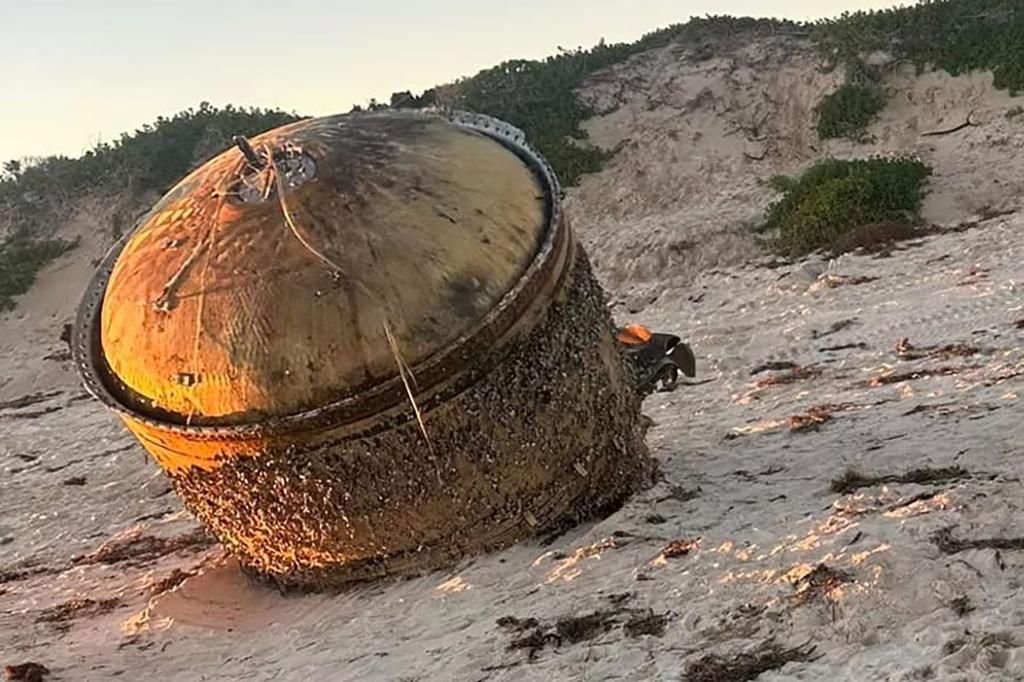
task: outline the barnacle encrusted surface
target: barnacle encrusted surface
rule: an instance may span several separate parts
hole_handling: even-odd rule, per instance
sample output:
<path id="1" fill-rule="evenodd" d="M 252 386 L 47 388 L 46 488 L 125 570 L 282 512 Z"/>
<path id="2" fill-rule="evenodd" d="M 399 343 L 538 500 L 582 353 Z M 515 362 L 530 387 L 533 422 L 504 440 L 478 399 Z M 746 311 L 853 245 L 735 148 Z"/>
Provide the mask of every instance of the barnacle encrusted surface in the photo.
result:
<path id="1" fill-rule="evenodd" d="M 640 424 L 640 398 L 617 343 L 604 296 L 561 208 L 559 184 L 542 158 L 504 123 L 470 115 L 400 111 L 302 121 L 265 133 L 214 159 L 178 184 L 106 258 L 83 301 L 72 346 L 87 388 L 116 412 L 172 480 L 185 504 L 248 569 L 284 585 L 320 588 L 447 565 L 459 557 L 508 545 L 532 534 L 564 527 L 617 505 L 645 482 L 651 467 Z"/>
<path id="2" fill-rule="evenodd" d="M 613 509 L 648 481 L 652 468 L 640 426 L 639 398 L 627 377 L 621 351 L 614 343 L 605 300 L 584 256 L 579 255 L 566 288 L 542 322 L 477 383 L 452 395 L 440 395 L 424 416 L 430 449 L 408 410 L 391 425 L 376 425 L 370 432 L 337 440 L 328 431 L 312 441 L 233 459 L 210 471 L 195 468 L 173 474 L 176 489 L 187 505 L 246 566 L 285 585 L 321 588 L 388 575 L 406 574 L 451 564 L 462 556 L 506 546 L 536 533 L 562 528 Z"/>

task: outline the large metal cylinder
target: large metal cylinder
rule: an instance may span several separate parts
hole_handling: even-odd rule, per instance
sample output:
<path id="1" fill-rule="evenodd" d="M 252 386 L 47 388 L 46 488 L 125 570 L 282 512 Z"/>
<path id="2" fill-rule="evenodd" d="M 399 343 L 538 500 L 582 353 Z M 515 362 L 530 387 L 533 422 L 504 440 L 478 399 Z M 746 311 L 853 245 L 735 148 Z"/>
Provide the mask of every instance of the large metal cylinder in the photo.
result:
<path id="1" fill-rule="evenodd" d="M 265 133 L 213 159 L 173 188 L 108 255 L 83 299 L 72 345 L 87 390 L 115 411 L 167 474 L 187 507 L 248 569 L 283 585 L 322 588 L 375 577 L 422 571 L 589 518 L 620 503 L 645 483 L 651 468 L 640 425 L 640 399 L 628 377 L 602 291 L 563 214 L 556 176 L 516 129 L 488 117 L 457 113 L 403 111 L 335 116 L 301 121 Z"/>

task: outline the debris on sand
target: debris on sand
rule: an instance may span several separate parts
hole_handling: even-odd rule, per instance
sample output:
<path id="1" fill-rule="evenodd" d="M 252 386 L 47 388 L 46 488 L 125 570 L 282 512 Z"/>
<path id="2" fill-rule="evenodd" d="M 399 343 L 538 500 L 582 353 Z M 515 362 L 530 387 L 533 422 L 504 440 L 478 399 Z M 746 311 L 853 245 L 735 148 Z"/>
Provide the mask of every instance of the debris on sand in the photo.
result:
<path id="1" fill-rule="evenodd" d="M 540 624 L 536 618 L 529 618 L 523 619 L 513 616 L 505 616 L 497 619 L 497 625 L 504 629 L 518 632 L 522 632 L 533 628 L 537 628 Z"/>
<path id="2" fill-rule="evenodd" d="M 92 553 L 72 558 L 72 565 L 113 564 L 129 562 L 135 565 L 140 565 L 179 551 L 199 552 L 212 546 L 217 542 L 202 529 L 196 529 L 190 533 L 168 538 L 142 535 L 140 530 L 109 540 Z"/>
<path id="3" fill-rule="evenodd" d="M 0 570 L 0 585 L 7 583 L 20 581 L 34 576 L 59 572 L 59 571 L 46 567 L 38 565 L 30 561 L 19 562 L 8 567 Z"/>
<path id="4" fill-rule="evenodd" d="M 628 602 L 633 600 L 636 595 L 632 592 L 625 592 L 621 593 L 617 593 L 606 596 L 607 601 L 615 607 L 623 607 Z"/>
<path id="5" fill-rule="evenodd" d="M 34 662 L 27 662 L 22 664 L 12 665 L 6 665 L 4 669 L 5 679 L 14 682 L 42 682 L 50 672 L 44 665 Z"/>
<path id="6" fill-rule="evenodd" d="M 816 430 L 822 425 L 832 420 L 835 413 L 854 409 L 863 408 L 867 406 L 850 403 L 826 403 L 812 406 L 804 413 L 792 415 L 784 419 L 768 420 L 761 421 L 758 425 L 735 430 L 726 435 L 726 439 L 733 439 L 756 433 L 776 433 L 786 429 L 793 433 L 807 432 Z"/>
<path id="7" fill-rule="evenodd" d="M 924 369 L 911 372 L 901 373 L 895 373 L 878 376 L 863 382 L 863 386 L 873 388 L 911 381 L 919 379 L 940 376 L 951 376 L 956 375 L 967 369 L 977 369 L 977 366 L 968 366 L 966 367 L 943 367 L 931 369 Z"/>
<path id="8" fill-rule="evenodd" d="M 38 392 L 0 403 L 0 409 L 19 409 L 40 403 L 60 395 L 64 392 L 58 390 L 49 392 Z"/>
<path id="9" fill-rule="evenodd" d="M 540 627 L 535 627 L 527 634 L 512 640 L 508 645 L 507 649 L 511 651 L 520 650 L 526 651 L 527 655 L 527 660 L 531 661 L 535 660 L 537 654 L 550 644 L 559 645 L 560 642 L 555 634 L 551 632 L 546 632 Z"/>
<path id="10" fill-rule="evenodd" d="M 915 350 L 915 348 L 909 341 L 909 337 L 903 337 L 896 343 L 895 352 L 898 357 L 906 358 L 910 352 Z"/>
<path id="11" fill-rule="evenodd" d="M 638 638 L 644 636 L 663 637 L 669 620 L 669 613 L 656 614 L 652 609 L 646 614 L 638 614 L 634 616 L 624 624 L 623 629 L 626 635 L 632 638 Z"/>
<path id="12" fill-rule="evenodd" d="M 801 367 L 797 363 L 786 361 L 771 361 L 758 366 L 751 370 L 750 375 L 753 376 L 768 371 L 776 371 L 797 370 Z"/>
<path id="13" fill-rule="evenodd" d="M 767 387 L 791 384 L 800 381 L 817 378 L 822 372 L 821 368 L 813 367 L 794 366 L 784 373 L 770 376 L 757 381 L 754 386 L 755 389 L 762 389 Z"/>
<path id="14" fill-rule="evenodd" d="M 533 661 L 539 652 L 549 646 L 559 647 L 577 644 L 598 638 L 621 625 L 623 634 L 632 638 L 648 635 L 659 637 L 663 635 L 670 617 L 668 613 L 658 614 L 651 610 L 627 609 L 620 605 L 633 596 L 628 594 L 613 596 L 619 599 L 610 599 L 615 607 L 608 609 L 602 609 L 581 615 L 566 615 L 559 617 L 552 623 L 545 624 L 534 618 L 521 619 L 514 616 L 506 616 L 496 621 L 499 627 L 517 636 L 507 646 L 508 651 L 527 651 L 527 660 Z"/>
<path id="15" fill-rule="evenodd" d="M 859 489 L 885 484 L 932 484 L 952 482 L 972 478 L 972 473 L 958 466 L 939 468 L 922 468 L 911 470 L 902 474 L 896 475 L 866 476 L 852 469 L 847 470 L 842 476 L 832 481 L 831 491 L 837 494 L 849 494 Z"/>
<path id="16" fill-rule="evenodd" d="M 1024 551 L 1024 537 L 996 537 L 965 540 L 955 538 L 952 533 L 952 528 L 945 528 L 936 532 L 931 539 L 942 554 L 954 554 L 973 549 L 990 549 L 1002 551 Z"/>
<path id="17" fill-rule="evenodd" d="M 38 410 L 12 413 L 2 415 L 2 418 L 9 420 L 21 420 L 36 419 L 53 413 L 62 410 L 63 406 L 49 406 Z"/>
<path id="18" fill-rule="evenodd" d="M 558 619 L 555 626 L 555 633 L 560 642 L 564 641 L 573 644 L 592 639 L 611 630 L 620 612 L 615 610 L 599 611 L 581 616 L 565 616 Z"/>
<path id="19" fill-rule="evenodd" d="M 857 324 L 858 320 L 854 318 L 839 321 L 831 325 L 829 329 L 823 332 L 816 330 L 812 330 L 811 335 L 813 339 L 821 339 L 833 335 L 849 328 Z"/>
<path id="20" fill-rule="evenodd" d="M 837 288 L 843 286 L 854 286 L 869 283 L 876 281 L 879 277 L 865 276 L 850 276 L 836 275 L 827 273 L 820 276 L 811 286 L 809 290 L 814 291 L 822 288 L 831 289 Z"/>
<path id="21" fill-rule="evenodd" d="M 1017 320 L 1014 324 L 1015 328 L 1018 329 L 1024 329 L 1024 318 L 1023 318 L 1019 320 Z"/>
<path id="22" fill-rule="evenodd" d="M 823 424 L 832 419 L 832 411 L 827 404 L 810 408 L 807 413 L 792 416 L 788 418 L 787 423 L 788 428 L 793 432 L 804 432 L 818 429 Z"/>
<path id="23" fill-rule="evenodd" d="M 972 265 L 965 271 L 963 279 L 957 282 L 957 286 L 967 286 L 975 284 L 988 279 L 989 269 L 977 266 L 978 265 Z"/>
<path id="24" fill-rule="evenodd" d="M 795 581 L 794 586 L 796 590 L 794 598 L 798 606 L 821 600 L 834 601 L 834 596 L 841 586 L 855 582 L 852 575 L 844 571 L 830 567 L 825 564 L 819 564 L 810 572 Z"/>
<path id="25" fill-rule="evenodd" d="M 883 252 L 887 247 L 891 248 L 895 243 L 910 240 L 923 234 L 918 228 L 904 221 L 885 221 L 862 225 L 846 231 L 834 239 L 831 248 L 832 254 L 841 254 L 856 251 L 872 254 Z"/>
<path id="26" fill-rule="evenodd" d="M 593 639 L 610 631 L 617 622 L 617 618 L 624 612 L 618 609 L 596 611 L 580 616 L 563 616 L 558 618 L 553 626 L 545 626 L 535 618 L 521 619 L 509 616 L 500 619 L 498 624 L 505 629 L 524 634 L 512 640 L 508 645 L 508 650 L 526 650 L 528 660 L 534 660 L 537 654 L 549 645 L 560 647 L 565 643 L 574 644 Z"/>
<path id="27" fill-rule="evenodd" d="M 118 598 L 111 598 L 97 601 L 93 599 L 87 598 L 83 599 L 73 599 L 53 607 L 41 611 L 36 618 L 36 622 L 50 624 L 59 630 L 64 631 L 70 629 L 73 621 L 82 618 L 92 618 L 109 613 L 116 609 L 121 603 Z"/>
<path id="28" fill-rule="evenodd" d="M 695 538 L 691 539 L 678 539 L 671 542 L 663 549 L 659 556 L 660 558 L 669 559 L 684 557 L 688 555 L 699 548 L 701 543 L 701 538 Z"/>
<path id="29" fill-rule="evenodd" d="M 891 505 L 885 509 L 885 514 L 893 514 L 919 503 L 934 500 L 942 493 L 938 489 L 921 493 L 900 501 Z"/>
<path id="30" fill-rule="evenodd" d="M 1024 369 L 1020 368 L 1011 368 L 1003 371 L 996 375 L 989 378 L 982 384 L 987 387 L 1001 384 L 1005 382 L 1019 377 L 1024 375 Z"/>
<path id="31" fill-rule="evenodd" d="M 949 608 L 960 617 L 964 617 L 974 611 L 975 607 L 968 596 L 965 594 L 952 599 L 949 604 Z"/>
<path id="32" fill-rule="evenodd" d="M 73 349 L 73 336 L 74 328 L 72 323 L 64 323 L 59 339 L 66 344 L 69 352 Z"/>
<path id="33" fill-rule="evenodd" d="M 671 485 L 667 494 L 659 497 L 652 501 L 655 505 L 670 500 L 674 500 L 681 503 L 689 502 L 699 497 L 702 489 L 698 488 L 689 489 L 679 485 Z"/>
<path id="34" fill-rule="evenodd" d="M 957 401 L 949 401 L 951 402 L 924 404 L 918 405 L 902 414 L 902 416 L 912 416 L 918 414 L 938 413 L 943 416 L 947 416 L 958 411 L 968 411 L 970 408 Z"/>
<path id="35" fill-rule="evenodd" d="M 867 343 L 861 342 L 853 343 L 823 347 L 818 350 L 821 352 L 837 352 L 847 350 L 867 350 L 869 347 Z"/>
<path id="36" fill-rule="evenodd" d="M 186 580 L 197 575 L 197 571 L 186 571 L 175 567 L 172 572 L 163 578 L 151 584 L 149 590 L 151 596 L 159 596 L 174 589 L 180 585 Z"/>
<path id="37" fill-rule="evenodd" d="M 941 346 L 928 346 L 919 348 L 911 344 L 908 337 L 903 337 L 896 343 L 895 352 L 898 358 L 905 360 L 937 359 L 948 360 L 957 357 L 970 357 L 983 351 L 979 348 L 972 345 L 960 343 Z"/>
<path id="38" fill-rule="evenodd" d="M 815 646 L 805 645 L 788 649 L 783 648 L 773 641 L 769 640 L 762 643 L 753 651 L 727 656 L 712 654 L 705 655 L 687 667 L 683 677 L 688 682 L 750 682 L 756 679 L 763 673 L 780 669 L 792 662 L 808 662 L 814 660 Z"/>
<path id="39" fill-rule="evenodd" d="M 87 482 L 87 478 L 84 476 L 76 476 L 64 480 L 62 484 L 66 486 L 84 486 Z"/>
<path id="40" fill-rule="evenodd" d="M 942 651 L 944 655 L 949 656 L 961 651 L 964 647 L 971 646 L 981 649 L 1006 650 L 1019 648 L 1020 644 L 1011 632 L 982 632 L 968 633 L 970 636 L 957 636 L 947 641 L 943 646 Z"/>

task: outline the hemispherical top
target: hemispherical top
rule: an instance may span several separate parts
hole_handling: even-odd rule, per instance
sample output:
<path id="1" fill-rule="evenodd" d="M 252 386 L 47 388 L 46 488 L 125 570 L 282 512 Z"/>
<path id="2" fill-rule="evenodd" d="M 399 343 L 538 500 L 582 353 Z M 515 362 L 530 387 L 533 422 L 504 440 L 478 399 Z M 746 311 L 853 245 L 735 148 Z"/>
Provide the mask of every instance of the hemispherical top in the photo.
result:
<path id="1" fill-rule="evenodd" d="M 512 144 L 439 115 L 411 111 L 312 118 L 272 130 L 221 154 L 189 175 L 156 204 L 126 241 L 111 270 L 100 308 L 99 341 L 108 370 L 122 387 L 120 399 L 141 412 L 169 415 L 187 424 L 246 424 L 263 418 L 297 414 L 353 395 L 400 376 L 399 362 L 411 369 L 473 330 L 514 287 L 537 256 L 549 227 L 553 190 Z"/>

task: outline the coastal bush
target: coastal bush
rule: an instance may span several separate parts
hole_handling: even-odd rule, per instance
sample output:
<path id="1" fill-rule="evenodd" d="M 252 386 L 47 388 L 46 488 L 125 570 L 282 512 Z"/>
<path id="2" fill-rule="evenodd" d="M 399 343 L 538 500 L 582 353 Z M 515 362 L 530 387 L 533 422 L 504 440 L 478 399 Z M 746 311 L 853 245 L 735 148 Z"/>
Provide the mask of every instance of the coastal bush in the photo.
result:
<path id="1" fill-rule="evenodd" d="M 817 131 L 820 138 L 826 139 L 842 137 L 857 140 L 863 139 L 866 128 L 885 107 L 885 96 L 879 87 L 872 85 L 855 85 L 847 83 L 823 98 L 816 108 L 817 120 Z"/>
<path id="2" fill-rule="evenodd" d="M 39 270 L 77 245 L 77 240 L 49 239 L 33 239 L 22 235 L 9 237 L 0 244 L 0 311 L 12 310 L 15 305 L 14 298 L 28 291 L 34 282 Z"/>
<path id="3" fill-rule="evenodd" d="M 890 63 L 911 62 L 921 71 L 930 68 L 942 69 L 955 76 L 975 71 L 992 71 L 996 88 L 1007 90 L 1014 95 L 1024 89 L 1024 5 L 1017 0 L 925 0 L 915 5 L 877 11 L 846 13 L 837 18 L 821 20 L 814 25 L 813 40 L 834 66 L 844 66 L 847 72 L 846 84 L 839 91 L 825 97 L 819 107 L 818 133 L 824 139 L 831 137 L 862 137 L 864 129 L 884 106 L 885 96 L 876 83 L 866 82 L 859 78 L 867 69 L 864 59 L 875 52 L 887 55 Z"/>
<path id="4" fill-rule="evenodd" d="M 132 133 L 125 133 L 116 142 L 99 144 L 79 158 L 57 156 L 4 163 L 0 178 L 0 222 L 9 236 L 0 246 L 0 310 L 13 308 L 13 297 L 27 291 L 41 267 L 77 245 L 77 241 L 46 238 L 53 226 L 63 223 L 82 196 L 90 194 L 138 197 L 154 192 L 162 193 L 193 168 L 230 144 L 230 134 L 252 135 L 297 119 L 297 115 L 269 109 L 225 107 L 217 108 L 203 102 L 198 109 L 189 109 L 170 117 L 162 117 Z M 116 236 L 122 226 L 115 224 L 109 228 Z"/>
<path id="5" fill-rule="evenodd" d="M 773 186 L 781 190 L 781 197 L 770 206 L 762 230 L 771 234 L 771 241 L 776 250 L 791 257 L 798 257 L 819 249 L 835 250 L 844 234 L 867 225 L 886 223 L 912 224 L 919 221 L 919 211 L 925 192 L 925 183 L 931 171 L 928 166 L 916 159 L 904 158 L 889 159 L 874 158 L 858 160 L 827 159 L 819 162 L 789 182 L 773 181 Z"/>
<path id="6" fill-rule="evenodd" d="M 456 83 L 454 106 L 497 117 L 523 130 L 527 137 L 545 156 L 566 187 L 576 185 L 584 174 L 599 171 L 613 153 L 589 145 L 582 123 L 598 113 L 578 99 L 576 92 L 591 74 L 641 53 L 673 43 L 702 46 L 743 35 L 751 37 L 799 32 L 802 24 L 778 20 L 710 16 L 649 33 L 633 43 L 607 44 L 603 41 L 591 49 L 564 50 L 544 60 L 515 60 L 506 62 Z"/>

